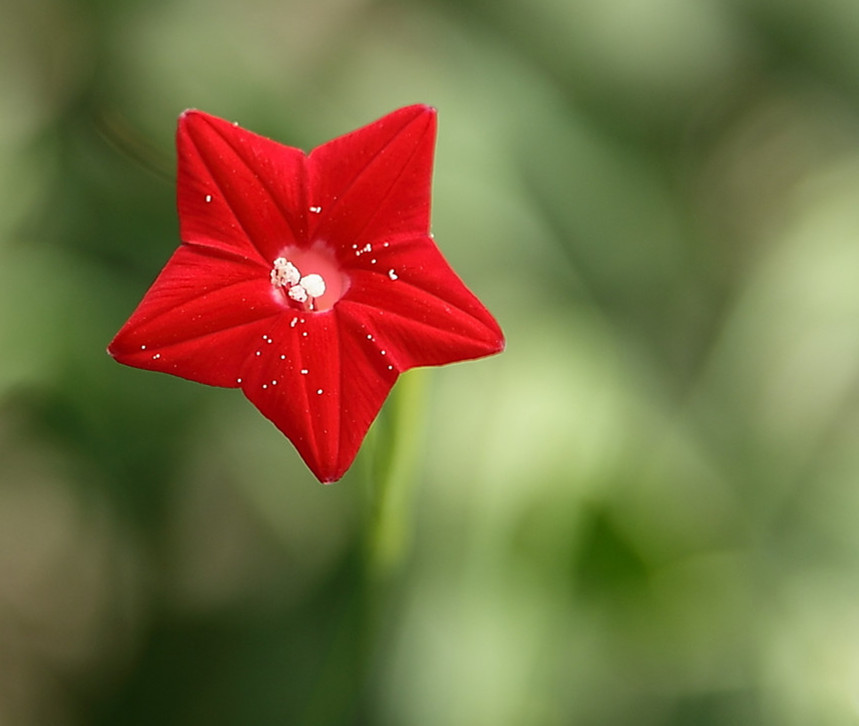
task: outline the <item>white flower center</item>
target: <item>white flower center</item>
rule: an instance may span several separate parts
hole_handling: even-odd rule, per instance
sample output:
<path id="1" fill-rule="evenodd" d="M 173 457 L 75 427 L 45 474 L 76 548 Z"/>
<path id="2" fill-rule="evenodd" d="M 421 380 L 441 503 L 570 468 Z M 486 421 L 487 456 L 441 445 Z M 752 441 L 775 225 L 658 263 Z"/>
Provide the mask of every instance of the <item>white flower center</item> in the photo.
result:
<path id="1" fill-rule="evenodd" d="M 284 288 L 290 299 L 303 304 L 309 301 L 309 309 L 314 310 L 314 300 L 324 295 L 326 288 L 325 282 L 321 275 L 314 273 L 303 276 L 295 265 L 284 257 L 278 257 L 274 261 L 270 276 L 272 285 Z"/>

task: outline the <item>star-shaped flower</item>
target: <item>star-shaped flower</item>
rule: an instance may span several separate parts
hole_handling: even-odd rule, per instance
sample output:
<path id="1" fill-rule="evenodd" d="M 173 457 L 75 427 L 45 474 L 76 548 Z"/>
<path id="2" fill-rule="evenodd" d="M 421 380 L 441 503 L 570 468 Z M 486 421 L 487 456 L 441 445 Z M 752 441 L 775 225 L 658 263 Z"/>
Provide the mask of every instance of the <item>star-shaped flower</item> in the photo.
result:
<path id="1" fill-rule="evenodd" d="M 447 264 L 429 234 L 431 177 L 436 125 L 435 109 L 418 105 L 400 109 L 365 127 L 306 152 L 279 144 L 200 111 L 185 111 L 178 124 L 178 207 L 182 242 L 107 350 L 117 361 L 131 366 L 164 372 L 214 386 L 238 387 L 293 443 L 319 481 L 332 482 L 344 475 L 398 375 L 411 368 L 476 358 L 502 351 L 505 341 L 496 321 Z"/>

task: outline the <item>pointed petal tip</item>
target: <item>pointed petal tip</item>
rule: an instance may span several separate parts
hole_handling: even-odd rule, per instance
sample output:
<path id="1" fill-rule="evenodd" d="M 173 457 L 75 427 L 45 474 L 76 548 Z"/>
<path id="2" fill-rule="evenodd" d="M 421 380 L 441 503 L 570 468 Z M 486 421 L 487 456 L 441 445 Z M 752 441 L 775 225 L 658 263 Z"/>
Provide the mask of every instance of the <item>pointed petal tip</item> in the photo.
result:
<path id="1" fill-rule="evenodd" d="M 489 357 L 498 355 L 504 352 L 506 348 L 506 339 L 502 336 L 497 338 L 486 346 L 485 352 L 480 355 L 474 357 Z"/>
<path id="2" fill-rule="evenodd" d="M 491 314 L 488 310 L 484 310 L 489 319 L 485 323 L 490 335 L 487 339 L 487 356 L 496 355 L 505 351 L 507 342 L 503 331 L 499 323 Z"/>
<path id="3" fill-rule="evenodd" d="M 416 104 L 403 110 L 413 110 L 416 118 L 424 115 L 430 123 L 434 123 L 436 121 L 438 113 L 437 109 L 433 106 L 426 104 Z"/>
<path id="4" fill-rule="evenodd" d="M 117 360 L 121 353 L 118 349 L 119 347 L 117 343 L 119 336 L 122 331 L 120 330 L 114 338 L 110 342 L 105 349 L 106 353 L 113 359 Z"/>
<path id="5" fill-rule="evenodd" d="M 188 108 L 181 112 L 178 118 L 177 125 L 180 134 L 190 125 L 196 125 L 204 123 L 210 124 L 221 124 L 226 125 L 232 123 L 225 119 L 218 117 L 195 108 Z M 237 125 L 235 122 L 231 125 Z"/>
<path id="6" fill-rule="evenodd" d="M 437 109 L 429 104 L 418 103 L 396 109 L 381 117 L 377 122 L 383 122 L 388 120 L 397 119 L 408 120 L 409 123 L 425 117 L 427 123 L 431 124 L 435 124 L 438 113 Z"/>
<path id="7" fill-rule="evenodd" d="M 503 352 L 506 348 L 506 340 L 502 333 L 497 340 L 494 352 L 495 354 L 499 354 Z"/>
<path id="8" fill-rule="evenodd" d="M 318 462 L 312 462 L 307 459 L 301 451 L 298 452 L 315 478 L 324 486 L 328 486 L 339 482 L 345 475 L 352 463 L 352 459 L 344 466 L 342 461 L 319 464 Z"/>
<path id="9" fill-rule="evenodd" d="M 178 122 L 180 126 L 190 117 L 202 113 L 195 108 L 188 108 L 179 113 Z"/>
<path id="10" fill-rule="evenodd" d="M 181 135 L 188 132 L 186 130 L 189 124 L 194 123 L 196 118 L 207 115 L 205 113 L 192 108 L 190 108 L 181 112 L 177 121 L 177 135 Z"/>

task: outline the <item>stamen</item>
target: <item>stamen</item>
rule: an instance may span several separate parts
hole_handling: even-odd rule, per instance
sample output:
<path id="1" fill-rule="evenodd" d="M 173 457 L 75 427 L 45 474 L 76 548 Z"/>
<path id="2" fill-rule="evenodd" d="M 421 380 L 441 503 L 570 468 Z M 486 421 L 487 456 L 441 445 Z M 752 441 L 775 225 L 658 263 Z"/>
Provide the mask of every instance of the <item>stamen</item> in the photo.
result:
<path id="1" fill-rule="evenodd" d="M 301 304 L 307 304 L 309 310 L 315 310 L 315 301 L 326 293 L 326 285 L 323 277 L 317 273 L 313 273 L 303 276 L 295 265 L 285 257 L 279 257 L 274 260 L 270 276 L 272 286 L 283 288 L 290 299 Z M 291 325 L 295 324 L 294 318 Z"/>
<path id="2" fill-rule="evenodd" d="M 300 284 L 311 298 L 316 298 L 321 297 L 325 292 L 326 287 L 323 279 L 320 274 L 313 273 L 300 278 Z"/>
<path id="3" fill-rule="evenodd" d="M 308 297 L 307 291 L 303 286 L 299 284 L 295 284 L 289 288 L 288 293 L 289 297 L 294 300 L 300 303 L 303 303 L 307 301 Z"/>
<path id="4" fill-rule="evenodd" d="M 276 286 L 287 287 L 297 284 L 301 277 L 300 273 L 296 267 L 284 257 L 280 257 L 274 260 L 274 265 L 270 275 L 272 284 Z"/>

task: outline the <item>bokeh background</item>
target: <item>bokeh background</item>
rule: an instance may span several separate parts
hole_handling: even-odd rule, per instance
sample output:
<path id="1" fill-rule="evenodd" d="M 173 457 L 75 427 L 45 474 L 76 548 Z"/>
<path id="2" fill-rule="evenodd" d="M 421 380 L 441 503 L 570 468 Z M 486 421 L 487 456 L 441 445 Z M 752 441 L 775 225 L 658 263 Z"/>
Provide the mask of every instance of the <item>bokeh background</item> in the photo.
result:
<path id="1" fill-rule="evenodd" d="M 14 726 L 164 725 L 667 726 L 857 724 L 859 716 L 859 4 L 854 0 L 116 0 L 0 0 L 0 724 Z M 503 324 L 509 348 L 496 358 L 406 375 L 399 384 L 351 472 L 335 486 L 319 486 L 286 440 L 238 394 L 118 366 L 103 351 L 178 242 L 174 197 L 174 129 L 183 108 L 198 107 L 291 145 L 309 148 L 415 101 L 440 109 L 432 228 L 443 253 Z"/>

